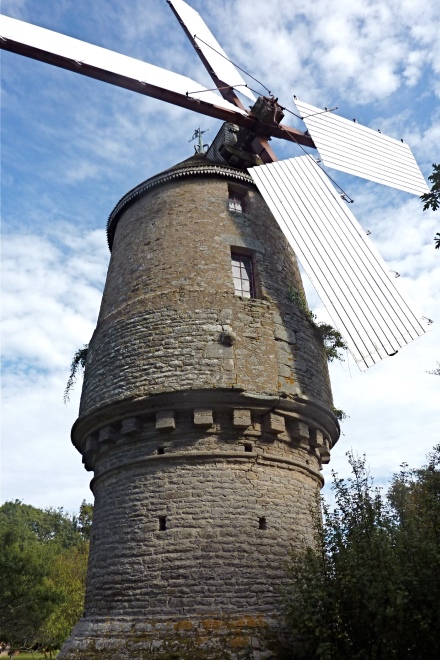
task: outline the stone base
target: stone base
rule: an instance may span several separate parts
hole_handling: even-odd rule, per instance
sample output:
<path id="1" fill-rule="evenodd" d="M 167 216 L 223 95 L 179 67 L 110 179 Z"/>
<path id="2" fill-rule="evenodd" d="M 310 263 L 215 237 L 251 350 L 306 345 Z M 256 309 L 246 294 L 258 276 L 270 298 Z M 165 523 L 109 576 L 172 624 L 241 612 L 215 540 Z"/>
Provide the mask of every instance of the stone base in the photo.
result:
<path id="1" fill-rule="evenodd" d="M 167 619 L 151 621 L 139 618 L 82 618 L 75 627 L 69 640 L 65 643 L 58 656 L 59 660 L 196 660 L 268 660 L 276 656 L 268 648 L 277 623 L 259 615 L 249 615 L 233 618 L 208 617 L 201 619 Z"/>

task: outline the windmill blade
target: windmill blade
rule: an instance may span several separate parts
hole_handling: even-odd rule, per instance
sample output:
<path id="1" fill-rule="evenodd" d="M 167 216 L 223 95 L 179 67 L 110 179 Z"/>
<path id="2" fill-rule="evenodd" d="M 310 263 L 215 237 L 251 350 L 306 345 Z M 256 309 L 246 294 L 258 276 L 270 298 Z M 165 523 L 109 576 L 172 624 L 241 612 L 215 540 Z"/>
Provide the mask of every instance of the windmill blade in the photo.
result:
<path id="1" fill-rule="evenodd" d="M 248 170 L 262 195 L 298 257 L 326 307 L 335 326 L 339 329 L 360 369 L 364 370 L 426 332 L 427 328 L 415 315 L 391 278 L 387 266 L 322 170 L 311 157 L 305 156 L 255 167 Z"/>
<path id="2" fill-rule="evenodd" d="M 227 89 L 221 88 L 235 88 L 253 102 L 257 101 L 255 97 L 236 68 L 230 61 L 221 47 L 201 17 L 199 13 L 182 0 L 167 0 L 212 78 L 224 98 L 235 102 L 234 97 L 241 105 L 236 96 Z"/>
<path id="3" fill-rule="evenodd" d="M 295 99 L 295 104 L 313 139 L 323 161 L 326 166 L 420 196 L 429 191 L 428 187 L 408 145 L 369 128 L 326 111 Z"/>
<path id="4" fill-rule="evenodd" d="M 156 98 L 226 121 L 253 126 L 255 122 L 249 119 L 245 111 L 233 105 L 214 92 L 208 90 L 198 83 L 186 77 L 167 70 L 67 36 L 12 18 L 0 14 L 0 45 L 2 49 L 42 61 L 149 96 Z"/>

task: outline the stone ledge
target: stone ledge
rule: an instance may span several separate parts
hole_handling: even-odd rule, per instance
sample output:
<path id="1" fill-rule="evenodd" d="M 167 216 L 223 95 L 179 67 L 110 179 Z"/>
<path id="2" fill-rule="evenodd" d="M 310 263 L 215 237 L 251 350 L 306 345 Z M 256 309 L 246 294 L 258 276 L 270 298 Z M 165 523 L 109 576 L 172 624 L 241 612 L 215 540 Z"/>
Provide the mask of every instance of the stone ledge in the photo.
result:
<path id="1" fill-rule="evenodd" d="M 104 453 L 123 443 L 154 441 L 154 433 L 158 433 L 157 440 L 165 433 L 177 432 L 176 438 L 187 435 L 192 438 L 196 437 L 219 436 L 219 442 L 242 444 L 245 437 L 260 439 L 263 444 L 277 441 L 308 452 L 319 459 L 320 464 L 329 462 L 331 447 L 338 438 L 337 427 L 332 413 L 310 402 L 306 398 L 282 399 L 239 392 L 219 392 L 198 392 L 185 397 L 180 392 L 158 397 L 145 397 L 129 406 L 112 406 L 107 417 L 106 423 L 90 428 L 92 421 L 104 422 L 104 414 L 94 415 L 77 421 L 72 432 L 74 444 L 83 455 L 83 461 L 86 469 L 93 470 L 96 459 Z M 199 404 L 210 403 L 210 406 L 191 406 L 195 398 Z M 159 405 L 162 401 L 169 405 L 163 408 Z M 115 412 L 119 412 L 121 417 L 116 417 Z M 174 408 L 169 408 L 170 402 Z M 85 432 L 81 438 L 81 431 Z"/>

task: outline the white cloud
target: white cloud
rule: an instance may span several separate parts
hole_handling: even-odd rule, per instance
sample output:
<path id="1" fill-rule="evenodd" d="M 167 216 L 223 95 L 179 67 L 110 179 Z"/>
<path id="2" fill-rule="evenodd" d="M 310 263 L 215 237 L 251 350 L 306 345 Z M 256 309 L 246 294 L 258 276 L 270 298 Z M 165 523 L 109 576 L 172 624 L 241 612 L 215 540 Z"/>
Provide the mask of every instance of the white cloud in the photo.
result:
<path id="1" fill-rule="evenodd" d="M 37 505 L 63 505 L 74 510 L 87 495 L 88 476 L 67 437 L 78 405 L 79 387 L 66 409 L 61 398 L 74 352 L 89 340 L 97 315 L 108 256 L 103 226 L 114 204 L 134 185 L 189 155 L 194 151 L 188 143 L 195 127 L 210 128 L 209 138 L 214 137 L 219 122 L 39 63 L 6 53 L 3 59 L 2 125 L 3 203 L 3 329 L 3 497 L 21 497 Z M 427 174 L 440 151 L 440 116 L 431 96 L 439 92 L 439 15 L 431 0 L 296 0 L 192 0 L 231 57 L 264 83 L 290 107 L 293 92 L 306 101 L 320 105 L 339 105 L 341 113 L 409 142 Z M 332 367 L 336 405 L 352 416 L 344 425 L 345 435 L 333 451 L 332 467 L 346 471 L 345 451 L 352 446 L 367 455 L 373 472 L 386 480 L 403 459 L 415 466 L 437 438 L 436 422 L 440 378 L 424 373 L 438 361 L 438 318 L 431 332 L 362 376 L 352 362 Z M 3 0 L 2 11 L 157 64 L 209 84 L 208 76 L 164 0 L 118 3 L 111 0 L 48 0 L 37 4 L 28 0 Z M 395 270 L 399 271 L 407 293 L 427 316 L 435 317 L 439 308 L 440 258 L 431 241 L 439 226 L 439 214 L 421 212 L 420 200 L 337 173 L 335 177 L 357 201 L 352 209 Z M 291 157 L 294 147 L 273 144 L 277 151 Z M 324 319 L 326 313 L 311 292 L 311 304 Z"/>

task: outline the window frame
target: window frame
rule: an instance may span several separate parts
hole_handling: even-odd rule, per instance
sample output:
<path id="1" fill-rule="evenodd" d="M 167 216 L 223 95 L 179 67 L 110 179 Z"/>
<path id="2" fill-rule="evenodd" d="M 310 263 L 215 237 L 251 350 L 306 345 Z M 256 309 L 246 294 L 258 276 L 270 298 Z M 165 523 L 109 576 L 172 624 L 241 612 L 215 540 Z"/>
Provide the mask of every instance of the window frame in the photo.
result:
<path id="1" fill-rule="evenodd" d="M 234 187 L 228 186 L 228 208 L 230 212 L 235 213 L 246 213 L 246 196 L 247 191 L 245 190 L 238 189 Z"/>
<path id="2" fill-rule="evenodd" d="M 257 298 L 257 294 L 255 272 L 255 262 L 253 253 L 242 249 L 231 247 L 231 270 L 235 296 L 250 300 Z M 234 264 L 234 260 L 239 263 L 240 274 L 238 278 L 234 272 L 234 265 L 236 268 L 238 264 Z M 243 287 L 243 282 L 249 283 L 249 295 L 247 295 L 246 287 Z M 241 285 L 238 289 L 236 285 L 237 280 L 240 280 Z M 243 273 L 247 275 L 247 277 L 242 277 Z M 248 268 L 245 267 L 247 263 Z"/>

